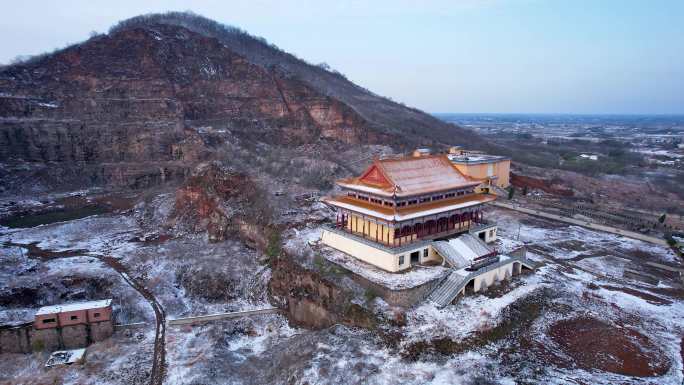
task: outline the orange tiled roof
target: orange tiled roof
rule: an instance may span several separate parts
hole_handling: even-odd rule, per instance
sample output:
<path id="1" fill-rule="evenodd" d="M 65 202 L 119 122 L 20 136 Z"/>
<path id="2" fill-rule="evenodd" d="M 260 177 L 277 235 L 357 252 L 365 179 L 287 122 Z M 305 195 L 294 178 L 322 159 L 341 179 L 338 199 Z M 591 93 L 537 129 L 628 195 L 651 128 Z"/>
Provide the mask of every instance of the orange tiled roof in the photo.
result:
<path id="1" fill-rule="evenodd" d="M 372 164 L 360 177 L 344 179 L 337 182 L 340 186 L 386 196 L 411 196 L 465 187 L 478 185 L 481 181 L 469 177 L 461 173 L 451 162 L 446 155 L 437 155 L 433 156 L 375 159 Z"/>

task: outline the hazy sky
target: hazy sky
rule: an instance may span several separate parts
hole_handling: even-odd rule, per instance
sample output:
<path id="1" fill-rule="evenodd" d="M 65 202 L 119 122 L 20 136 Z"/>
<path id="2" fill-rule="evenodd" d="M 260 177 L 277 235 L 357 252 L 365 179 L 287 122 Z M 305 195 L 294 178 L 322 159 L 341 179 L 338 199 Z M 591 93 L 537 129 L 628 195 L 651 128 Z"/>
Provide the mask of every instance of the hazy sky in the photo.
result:
<path id="1" fill-rule="evenodd" d="M 86 39 L 92 30 L 103 32 L 119 20 L 144 13 L 174 10 L 190 10 L 221 22 L 238 26 L 314 63 L 326 62 L 355 82 L 377 93 L 430 112 L 557 112 L 580 113 L 684 113 L 684 0 L 485 0 L 413 1 L 406 0 L 334 2 L 316 1 L 235 1 L 64 0 L 60 1 L 13 1 L 3 6 L 0 15 L 0 62 L 5 63 L 19 55 L 32 55 Z"/>

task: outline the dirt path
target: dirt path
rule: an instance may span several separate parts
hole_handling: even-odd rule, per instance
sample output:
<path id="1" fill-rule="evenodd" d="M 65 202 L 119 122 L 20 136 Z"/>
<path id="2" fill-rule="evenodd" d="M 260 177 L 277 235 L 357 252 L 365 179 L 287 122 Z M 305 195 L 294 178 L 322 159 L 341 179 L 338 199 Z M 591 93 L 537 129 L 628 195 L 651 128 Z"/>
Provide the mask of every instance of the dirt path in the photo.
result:
<path id="1" fill-rule="evenodd" d="M 150 381 L 150 385 L 162 385 L 164 380 L 166 365 L 165 357 L 166 355 L 165 347 L 166 315 L 164 309 L 151 292 L 140 282 L 130 276 L 126 267 L 113 257 L 90 254 L 87 250 L 69 250 L 57 252 L 43 249 L 37 246 L 37 242 L 26 244 L 9 242 L 5 242 L 4 246 L 19 247 L 27 250 L 26 256 L 44 261 L 79 256 L 88 256 L 98 259 L 117 272 L 124 280 L 128 284 L 144 298 L 145 298 L 152 308 L 155 314 L 155 337 L 153 357 L 153 362 Z"/>
<path id="2" fill-rule="evenodd" d="M 151 373 L 150 385 L 162 385 L 164 380 L 166 365 L 165 358 L 166 354 L 165 347 L 166 315 L 163 308 L 151 292 L 141 283 L 130 277 L 126 268 L 117 259 L 107 256 L 92 256 L 99 259 L 118 272 L 125 281 L 145 298 L 152 307 L 155 314 L 155 338 L 153 358 L 153 363 Z"/>

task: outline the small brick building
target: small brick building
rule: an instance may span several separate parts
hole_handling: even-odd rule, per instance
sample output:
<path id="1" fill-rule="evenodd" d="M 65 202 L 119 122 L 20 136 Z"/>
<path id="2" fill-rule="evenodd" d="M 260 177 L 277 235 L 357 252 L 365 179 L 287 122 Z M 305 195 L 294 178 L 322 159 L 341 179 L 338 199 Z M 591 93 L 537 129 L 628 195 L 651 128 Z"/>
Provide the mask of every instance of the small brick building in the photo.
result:
<path id="1" fill-rule="evenodd" d="M 28 353 L 34 350 L 41 350 L 52 351 L 60 349 L 70 349 L 83 348 L 94 342 L 102 341 L 113 335 L 114 327 L 112 312 L 111 299 L 42 307 L 35 314 L 34 322 L 27 322 L 15 325 L 0 325 L 0 353 Z"/>
<path id="2" fill-rule="evenodd" d="M 36 311 L 34 325 L 35 329 L 43 329 L 79 325 L 95 324 L 100 322 L 111 321 L 112 314 L 111 299 L 93 301 L 43 307 Z"/>

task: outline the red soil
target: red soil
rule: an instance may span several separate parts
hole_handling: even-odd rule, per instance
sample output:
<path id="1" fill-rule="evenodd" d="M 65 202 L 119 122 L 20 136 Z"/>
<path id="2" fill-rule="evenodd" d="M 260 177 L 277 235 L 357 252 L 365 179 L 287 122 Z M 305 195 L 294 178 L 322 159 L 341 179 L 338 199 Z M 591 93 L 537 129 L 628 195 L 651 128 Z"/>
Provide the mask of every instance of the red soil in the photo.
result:
<path id="1" fill-rule="evenodd" d="M 642 377 L 663 375 L 667 372 L 671 364 L 669 359 L 644 335 L 634 330 L 611 325 L 603 321 L 587 317 L 578 318 L 558 321 L 550 327 L 549 333 L 552 339 L 561 346 L 565 353 L 572 357 L 577 365 L 586 370 L 596 369 L 624 375 Z"/>

